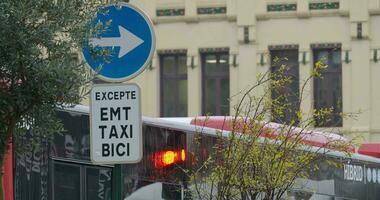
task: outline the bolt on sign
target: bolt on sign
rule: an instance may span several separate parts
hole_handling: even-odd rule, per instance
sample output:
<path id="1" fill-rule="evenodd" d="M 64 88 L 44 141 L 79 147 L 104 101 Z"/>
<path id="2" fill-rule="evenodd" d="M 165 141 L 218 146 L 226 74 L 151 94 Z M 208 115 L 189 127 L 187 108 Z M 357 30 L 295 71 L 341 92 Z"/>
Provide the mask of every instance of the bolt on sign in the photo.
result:
<path id="1" fill-rule="evenodd" d="M 91 159 L 94 163 L 107 164 L 136 163 L 142 159 L 142 138 L 140 96 L 140 88 L 135 84 L 100 84 L 98 85 L 94 85 L 91 91 L 91 108 L 90 112 L 91 144 Z"/>

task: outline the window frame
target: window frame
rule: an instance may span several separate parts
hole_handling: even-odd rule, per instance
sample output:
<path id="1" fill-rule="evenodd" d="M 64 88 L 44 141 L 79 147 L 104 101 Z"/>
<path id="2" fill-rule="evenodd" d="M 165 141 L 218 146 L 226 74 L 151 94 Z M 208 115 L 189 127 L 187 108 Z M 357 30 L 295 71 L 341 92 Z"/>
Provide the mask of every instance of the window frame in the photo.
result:
<path id="1" fill-rule="evenodd" d="M 337 98 L 339 102 L 334 102 L 337 104 L 337 108 L 334 108 L 334 112 L 331 114 L 335 117 L 329 122 L 326 122 L 320 125 L 318 121 L 314 115 L 314 120 L 316 120 L 315 127 L 343 127 L 343 118 L 340 114 L 343 110 L 343 73 L 341 56 L 342 50 L 340 46 L 336 46 L 316 47 L 312 48 L 313 58 L 313 70 L 316 66 L 318 59 L 319 54 L 323 52 L 327 52 L 327 65 L 332 65 L 333 67 L 321 71 L 321 76 L 324 77 L 324 74 L 335 74 L 333 75 L 340 74 L 340 87 L 338 87 L 340 90 Z M 318 95 L 319 87 L 321 87 L 321 82 L 322 80 L 318 77 L 313 77 L 313 107 L 316 111 L 316 109 L 322 109 L 321 104 L 318 100 L 323 98 Z M 333 64 L 334 56 L 334 52 L 337 52 L 339 56 L 339 64 Z M 334 87 L 330 86 L 329 89 L 331 89 Z M 330 101 L 333 102 L 333 100 Z"/>
<path id="2" fill-rule="evenodd" d="M 73 163 L 68 162 L 64 162 L 52 160 L 51 163 L 51 170 L 48 171 L 50 171 L 51 181 L 51 199 L 53 200 L 57 199 L 55 197 L 56 192 L 55 191 L 56 182 L 55 184 L 55 172 L 56 164 L 61 165 L 67 166 L 74 167 L 79 169 L 79 182 L 80 180 L 79 187 L 79 194 L 80 200 L 84 200 L 85 198 L 83 191 L 84 191 L 84 179 L 82 171 L 81 166 Z"/>
<path id="3" fill-rule="evenodd" d="M 79 186 L 80 200 L 88 200 L 87 195 L 87 187 L 88 189 L 87 180 L 87 169 L 91 168 L 92 169 L 107 169 L 111 171 L 111 187 L 113 183 L 113 175 L 114 171 L 112 166 L 100 165 L 93 165 L 88 163 L 76 162 L 72 162 L 66 161 L 62 159 L 50 159 L 49 169 L 49 173 L 51 184 L 49 184 L 50 189 L 48 190 L 50 191 L 49 195 L 50 199 L 55 200 L 55 167 L 57 164 L 60 165 L 72 167 L 79 168 L 79 182 L 80 180 Z M 111 189 L 113 191 L 115 190 L 112 186 Z"/>
<path id="4" fill-rule="evenodd" d="M 180 72 L 179 74 L 179 60 L 181 56 L 184 56 L 186 60 L 188 58 L 187 57 L 186 53 L 163 53 L 159 55 L 160 65 L 160 113 L 160 117 L 173 117 L 175 116 L 169 116 L 164 113 L 165 109 L 164 85 L 165 80 L 173 80 L 177 83 L 182 80 L 186 80 L 187 84 L 188 84 L 188 75 L 187 66 L 185 66 L 186 68 L 186 73 L 181 74 Z M 169 57 L 171 56 L 175 57 L 174 58 L 174 65 L 175 73 L 169 75 L 164 73 L 164 59 L 165 57 Z M 174 94 L 177 98 L 176 97 L 175 108 L 175 113 L 178 113 L 179 110 L 179 94 L 180 96 L 179 89 L 179 84 L 175 84 L 175 89 Z M 185 107 L 186 111 L 186 115 L 184 116 L 178 116 L 178 115 L 174 117 L 185 117 L 188 115 L 188 94 L 187 96 L 189 86 L 187 85 L 186 98 L 186 105 Z"/>
<path id="5" fill-rule="evenodd" d="M 271 74 L 275 73 L 276 68 L 280 68 L 282 64 L 283 63 L 274 64 L 273 61 L 273 54 L 275 53 L 282 54 L 286 57 L 286 54 L 290 54 L 294 53 L 295 57 L 294 62 L 290 62 L 291 58 L 283 59 L 286 60 L 282 62 L 286 62 L 292 65 L 294 64 L 296 66 L 288 66 L 291 67 L 296 67 L 296 69 L 290 69 L 285 72 L 285 74 L 293 77 L 296 79 L 294 84 L 296 85 L 296 91 L 291 90 L 294 88 L 289 88 L 289 86 L 291 87 L 293 83 L 291 83 L 288 85 L 284 85 L 283 91 L 288 95 L 290 95 L 289 94 L 296 99 L 298 101 L 291 104 L 297 108 L 293 109 L 289 108 L 287 110 L 289 113 L 283 117 L 283 119 L 278 118 L 274 118 L 272 114 L 271 117 L 272 121 L 279 123 L 286 123 L 290 125 L 296 125 L 300 122 L 296 121 L 294 123 L 296 124 L 290 124 L 292 120 L 296 118 L 297 116 L 296 112 L 300 111 L 300 91 L 301 93 L 299 86 L 300 88 L 300 72 L 299 55 L 299 51 L 298 46 L 293 47 L 295 48 L 269 48 L 270 56 L 270 72 Z M 275 95 L 275 91 L 271 90 L 271 99 L 273 99 Z M 292 102 L 287 101 L 284 103 L 290 103 Z M 294 70 L 295 74 L 291 74 Z M 294 113 L 290 112 L 294 110 Z M 272 111 L 273 113 L 273 107 L 272 109 L 271 113 Z M 277 94 L 280 95 L 282 94 Z"/>
<path id="6" fill-rule="evenodd" d="M 201 70 L 202 98 L 202 103 L 201 107 L 202 115 L 206 115 L 207 106 L 206 101 L 207 101 L 206 90 L 205 83 L 206 85 L 206 80 L 209 79 L 218 80 L 219 84 L 216 85 L 216 93 L 217 93 L 216 97 L 221 96 L 221 80 L 226 79 L 228 79 L 229 82 L 228 87 L 228 98 L 230 98 L 230 74 L 229 55 L 230 57 L 229 51 L 218 51 L 216 52 L 205 52 L 201 53 Z M 217 72 L 214 74 L 210 75 L 206 75 L 206 57 L 210 55 L 215 55 L 217 62 L 215 63 L 219 64 L 221 56 L 225 55 L 227 58 L 228 71 L 226 72 Z M 215 113 L 212 114 L 215 115 L 230 115 L 230 103 L 228 99 L 228 113 L 224 114 L 220 112 L 222 112 L 221 105 L 221 98 L 216 98 L 215 106 Z"/>

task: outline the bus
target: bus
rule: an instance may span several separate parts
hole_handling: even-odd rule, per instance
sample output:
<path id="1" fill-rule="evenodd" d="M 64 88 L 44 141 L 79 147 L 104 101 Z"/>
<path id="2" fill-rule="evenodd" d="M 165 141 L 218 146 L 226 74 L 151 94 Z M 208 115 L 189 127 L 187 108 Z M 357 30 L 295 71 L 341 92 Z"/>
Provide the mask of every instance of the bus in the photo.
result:
<path id="1" fill-rule="evenodd" d="M 14 154 L 13 171 L 5 173 L 13 173 L 13 181 L 5 182 L 8 188 L 13 186 L 13 195 L 6 200 L 113 200 L 117 199 L 130 200 L 172 200 L 195 199 L 188 190 L 192 187 L 188 177 L 183 170 L 202 162 L 207 159 L 218 139 L 216 129 L 222 129 L 222 135 L 227 136 L 231 133 L 220 125 L 220 121 L 209 118 L 210 124 L 200 124 L 192 118 L 155 118 L 143 117 L 143 158 L 138 164 L 104 165 L 93 164 L 90 159 L 89 110 L 87 106 L 76 106 L 71 108 L 60 109 L 56 112 L 63 124 L 66 131 L 59 135 L 55 136 L 52 142 L 42 141 L 38 150 Z M 286 193 L 287 198 L 294 199 L 326 200 L 341 199 L 374 200 L 380 198 L 380 159 L 373 157 L 355 153 L 349 158 L 339 151 L 329 151 L 328 158 L 342 163 L 342 165 L 333 167 L 323 162 L 319 163 L 319 169 L 307 179 L 296 180 L 304 185 L 302 188 L 293 188 Z M 14 146 L 22 144 L 27 138 L 14 141 Z M 195 154 L 199 159 L 193 159 Z"/>

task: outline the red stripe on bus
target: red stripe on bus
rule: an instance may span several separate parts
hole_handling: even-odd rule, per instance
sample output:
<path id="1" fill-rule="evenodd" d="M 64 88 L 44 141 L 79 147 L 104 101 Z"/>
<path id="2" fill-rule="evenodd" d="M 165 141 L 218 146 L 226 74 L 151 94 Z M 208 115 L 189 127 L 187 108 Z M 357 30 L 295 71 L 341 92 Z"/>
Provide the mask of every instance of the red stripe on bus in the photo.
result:
<path id="1" fill-rule="evenodd" d="M 12 143 L 10 143 L 8 151 L 5 158 L 4 166 L 3 187 L 5 196 L 5 200 L 13 200 L 13 150 Z"/>
<path id="2" fill-rule="evenodd" d="M 359 147 L 358 152 L 360 154 L 371 156 L 378 158 L 380 158 L 380 143 L 364 143 Z"/>
<path id="3" fill-rule="evenodd" d="M 198 117 L 192 120 L 190 124 L 194 125 L 228 131 L 236 130 L 234 131 L 239 132 L 243 133 L 248 130 L 245 126 L 252 126 L 254 122 L 248 120 L 245 123 L 243 118 L 237 118 L 236 123 L 232 124 L 234 118 L 230 116 L 211 116 L 209 117 Z M 338 141 L 347 142 L 348 140 L 342 136 L 334 133 L 325 133 L 317 131 L 302 130 L 302 129 L 295 127 L 292 131 L 295 131 L 294 135 L 297 135 L 297 131 L 301 131 L 302 141 L 303 144 L 310 145 L 316 147 L 321 147 L 333 149 L 338 150 L 343 150 L 328 146 L 333 142 Z M 278 133 L 275 132 L 276 127 L 281 127 L 281 124 L 273 123 L 268 123 L 264 125 L 261 136 L 267 138 L 274 139 L 274 140 L 278 137 Z M 355 152 L 355 148 L 353 146 L 349 146 L 346 150 L 350 152 Z"/>

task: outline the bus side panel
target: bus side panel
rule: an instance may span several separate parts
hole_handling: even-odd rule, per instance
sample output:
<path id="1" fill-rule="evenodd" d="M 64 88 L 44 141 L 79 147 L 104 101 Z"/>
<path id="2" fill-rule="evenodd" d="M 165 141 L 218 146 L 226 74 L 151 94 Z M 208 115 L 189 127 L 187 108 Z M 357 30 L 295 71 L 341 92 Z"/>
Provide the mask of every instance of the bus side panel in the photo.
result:
<path id="1" fill-rule="evenodd" d="M 14 158 L 15 162 L 14 173 L 14 200 L 48 200 L 48 160 L 48 146 L 46 142 L 42 142 L 39 149 L 22 152 L 15 153 Z M 27 138 L 21 139 L 14 142 L 17 145 L 22 145 L 28 141 Z"/>
<path id="2" fill-rule="evenodd" d="M 13 200 L 13 150 L 12 143 L 10 143 L 9 146 L 9 148 L 5 158 L 4 166 L 3 187 L 5 196 L 5 200 Z"/>

